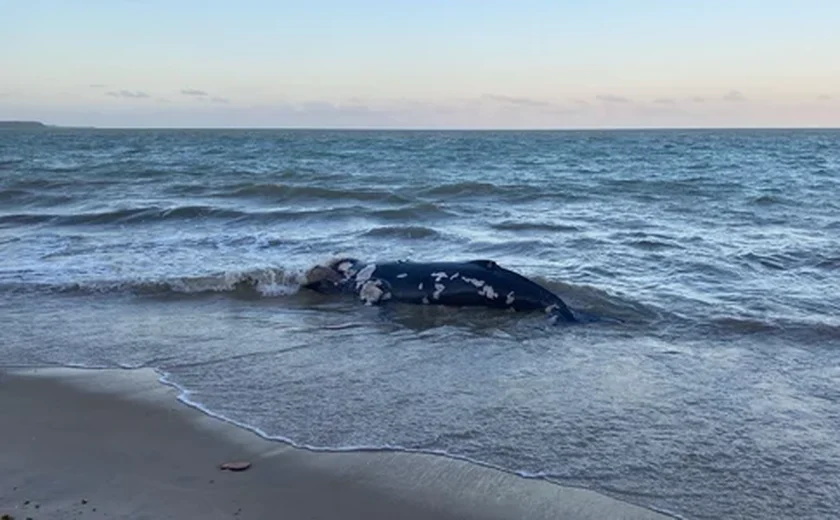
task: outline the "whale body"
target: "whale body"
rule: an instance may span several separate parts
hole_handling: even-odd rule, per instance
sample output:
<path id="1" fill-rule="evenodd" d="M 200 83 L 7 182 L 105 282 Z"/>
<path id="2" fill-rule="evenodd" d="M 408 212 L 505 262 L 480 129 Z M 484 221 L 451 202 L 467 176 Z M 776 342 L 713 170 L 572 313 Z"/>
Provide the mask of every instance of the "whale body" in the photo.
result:
<path id="1" fill-rule="evenodd" d="M 316 266 L 308 272 L 303 287 L 324 294 L 353 294 L 369 306 L 391 301 L 422 305 L 467 306 L 479 306 L 524 312 L 542 311 L 554 318 L 569 322 L 577 321 L 576 317 L 559 296 L 522 275 L 502 267 L 492 260 L 473 260 L 462 262 L 419 262 L 407 261 L 366 263 L 352 258 L 343 258 L 332 261 L 325 266 Z"/>

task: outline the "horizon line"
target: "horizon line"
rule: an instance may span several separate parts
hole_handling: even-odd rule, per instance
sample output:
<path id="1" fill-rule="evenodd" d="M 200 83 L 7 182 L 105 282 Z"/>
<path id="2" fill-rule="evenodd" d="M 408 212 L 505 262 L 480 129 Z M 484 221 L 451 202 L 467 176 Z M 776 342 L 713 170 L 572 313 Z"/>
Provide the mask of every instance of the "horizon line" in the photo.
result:
<path id="1" fill-rule="evenodd" d="M 650 130 L 840 130 L 840 126 L 824 126 L 818 125 L 806 126 L 622 126 L 584 127 L 430 127 L 420 126 L 416 127 L 360 126 L 206 126 L 109 126 L 53 124 L 30 120 L 0 120 L 0 124 L 30 124 L 35 123 L 43 125 L 40 129 L 130 130 L 277 130 L 332 131 L 428 131 L 443 132 L 447 131 L 466 132 L 484 132 L 513 131 L 534 132 L 579 131 L 627 131 Z"/>

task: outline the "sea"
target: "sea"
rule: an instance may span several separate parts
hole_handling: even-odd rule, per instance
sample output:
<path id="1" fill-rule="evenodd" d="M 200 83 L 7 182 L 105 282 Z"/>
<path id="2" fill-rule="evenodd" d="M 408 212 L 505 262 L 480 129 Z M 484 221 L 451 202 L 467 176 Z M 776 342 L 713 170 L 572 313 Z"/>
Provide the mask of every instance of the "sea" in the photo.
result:
<path id="1" fill-rule="evenodd" d="M 398 450 L 435 453 L 565 485 L 583 487 L 686 519 L 836 519 L 840 511 L 840 130 L 403 131 L 328 130 L 121 130 L 51 128 L 0 132 L 0 365 L 10 367 L 154 368 L 163 382 L 179 388 L 182 402 L 263 435 L 313 450 Z M 349 296 L 325 296 L 300 288 L 305 270 L 342 254 L 367 261 L 489 260 L 527 276 L 559 295 L 571 308 L 603 319 L 576 324 L 553 324 L 542 314 L 390 303 L 368 306 Z"/>

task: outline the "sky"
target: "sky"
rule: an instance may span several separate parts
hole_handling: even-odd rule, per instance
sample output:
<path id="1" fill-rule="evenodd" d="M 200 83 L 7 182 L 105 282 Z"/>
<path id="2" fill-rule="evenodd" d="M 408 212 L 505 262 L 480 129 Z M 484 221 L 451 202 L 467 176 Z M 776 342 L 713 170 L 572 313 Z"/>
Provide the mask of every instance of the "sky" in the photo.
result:
<path id="1" fill-rule="evenodd" d="M 114 127 L 534 128 L 782 127 L 840 127 L 840 0 L 507 0 L 205 0 L 0 0 L 0 120 L 38 120 L 51 124 Z"/>

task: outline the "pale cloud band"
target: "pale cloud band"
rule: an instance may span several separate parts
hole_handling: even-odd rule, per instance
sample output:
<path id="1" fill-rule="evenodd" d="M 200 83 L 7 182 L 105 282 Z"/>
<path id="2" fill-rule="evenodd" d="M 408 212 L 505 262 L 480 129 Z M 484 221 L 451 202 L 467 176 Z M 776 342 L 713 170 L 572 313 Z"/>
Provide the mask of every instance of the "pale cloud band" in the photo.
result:
<path id="1" fill-rule="evenodd" d="M 629 96 L 616 93 L 558 99 L 518 96 L 506 93 L 485 93 L 478 96 L 433 100 L 403 98 L 351 97 L 343 101 L 297 100 L 271 100 L 243 103 L 248 96 L 239 96 L 239 101 L 194 88 L 173 90 L 120 89 L 97 93 L 113 99 L 112 103 L 97 102 L 95 96 L 73 108 L 50 107 L 21 91 L 0 94 L 0 118 L 37 119 L 52 124 L 94 126 L 250 127 L 403 128 L 597 128 L 795 126 L 803 113 L 819 126 L 835 126 L 840 119 L 840 104 L 831 93 L 813 94 L 783 105 L 770 100 L 762 100 L 735 89 L 699 96 Z"/>
<path id="2" fill-rule="evenodd" d="M 146 99 L 150 97 L 150 95 L 142 91 L 118 90 L 120 91 L 110 91 L 106 93 L 107 96 L 119 98 L 136 99 Z"/>
<path id="3" fill-rule="evenodd" d="M 724 101 L 733 102 L 743 102 L 747 99 L 742 92 L 735 90 L 731 91 L 722 97 Z"/>
<path id="4" fill-rule="evenodd" d="M 201 101 L 207 101 L 218 104 L 229 104 L 231 99 L 221 96 L 211 96 L 207 91 L 196 89 L 182 89 L 179 93 L 183 96 Z M 122 89 L 104 92 L 106 96 L 128 100 L 140 100 L 153 98 L 147 91 L 137 90 Z M 156 100 L 163 103 L 171 103 L 170 99 L 162 97 L 157 97 Z M 99 89 L 104 88 L 105 84 L 92 84 L 89 88 Z"/>
<path id="5" fill-rule="evenodd" d="M 605 94 L 603 95 L 597 95 L 596 98 L 598 100 L 607 103 L 626 104 L 632 101 L 628 98 L 612 94 Z"/>
<path id="6" fill-rule="evenodd" d="M 208 96 L 208 93 L 205 91 L 197 89 L 182 89 L 180 94 L 187 96 L 192 96 L 203 97 Z"/>

